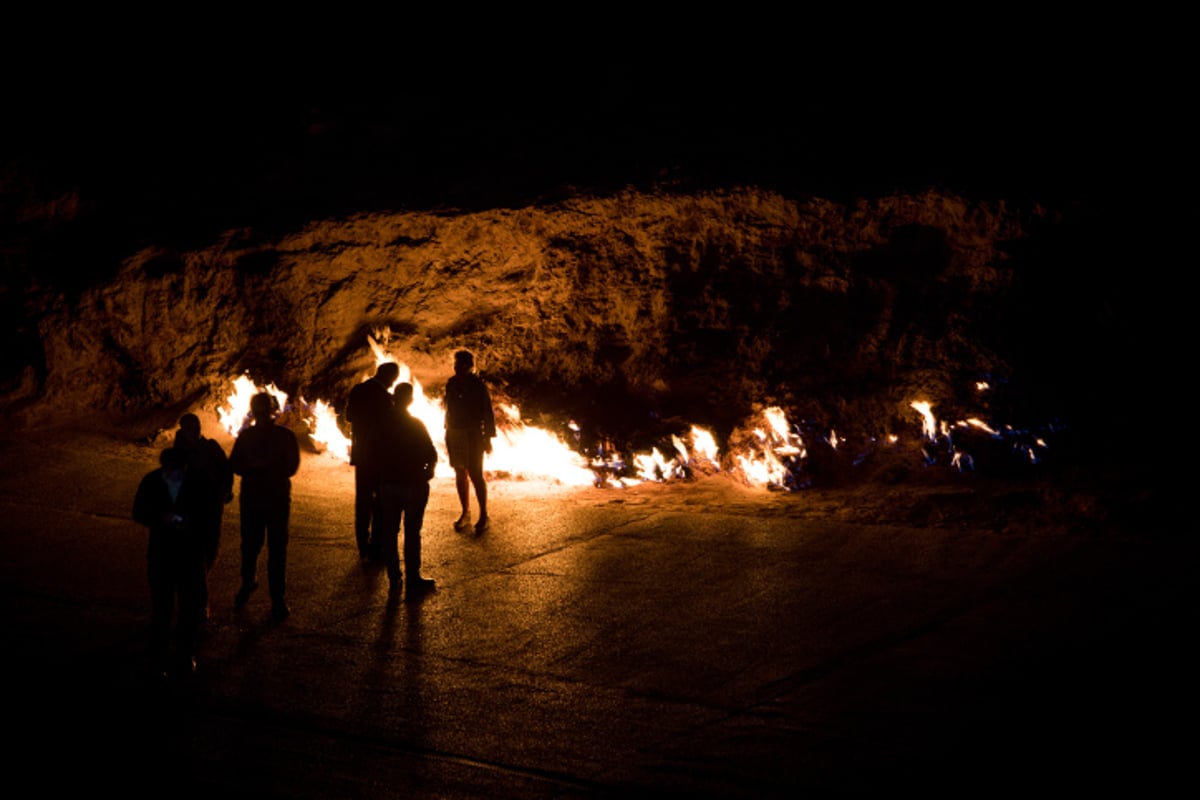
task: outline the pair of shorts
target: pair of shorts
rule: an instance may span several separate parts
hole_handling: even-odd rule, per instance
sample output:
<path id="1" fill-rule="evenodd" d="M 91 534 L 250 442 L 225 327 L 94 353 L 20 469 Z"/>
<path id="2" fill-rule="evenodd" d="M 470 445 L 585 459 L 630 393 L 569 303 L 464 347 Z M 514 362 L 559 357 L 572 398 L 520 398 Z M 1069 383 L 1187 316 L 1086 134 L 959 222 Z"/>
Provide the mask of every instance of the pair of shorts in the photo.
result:
<path id="1" fill-rule="evenodd" d="M 482 467 L 484 451 L 482 431 L 476 431 L 469 429 L 447 429 L 445 438 L 448 460 L 451 467 L 455 469 L 470 469 L 474 467 Z"/>

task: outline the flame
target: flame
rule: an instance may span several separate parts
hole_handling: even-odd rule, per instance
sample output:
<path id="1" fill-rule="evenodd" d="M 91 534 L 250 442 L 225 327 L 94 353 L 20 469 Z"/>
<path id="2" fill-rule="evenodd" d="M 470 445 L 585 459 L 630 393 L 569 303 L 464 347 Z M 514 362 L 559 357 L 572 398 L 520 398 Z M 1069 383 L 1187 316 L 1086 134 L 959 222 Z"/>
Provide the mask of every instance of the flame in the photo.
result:
<path id="1" fill-rule="evenodd" d="M 772 488 L 795 488 L 795 465 L 807 456 L 807 451 L 799 434 L 793 431 L 782 409 L 778 407 L 768 407 L 762 414 L 767 427 L 752 430 L 756 443 L 749 448 L 750 452 L 736 454 L 734 458 L 737 470 L 747 482 Z"/>
<path id="2" fill-rule="evenodd" d="M 690 477 L 695 471 L 721 472 L 722 458 L 713 433 L 695 425 L 687 433 L 670 435 L 669 457 L 656 446 L 647 453 L 635 453 L 629 461 L 606 440 L 590 460 L 555 433 L 526 424 L 517 405 L 498 404 L 497 434 L 484 464 L 490 478 L 544 478 L 575 486 L 625 486 L 647 481 L 663 481 Z M 763 409 L 759 425 L 751 429 L 752 438 L 727 458 L 727 464 L 749 484 L 791 490 L 811 484 L 799 476 L 808 453 L 798 427 L 790 424 L 782 408 L 774 406 Z M 279 402 L 281 422 L 294 428 L 305 427 L 317 451 L 349 463 L 351 441 L 342 431 L 335 409 L 321 398 L 309 404 L 301 397 L 294 407 L 285 393 L 273 385 L 259 386 L 246 373 L 233 381 L 233 390 L 218 413 L 222 426 L 234 437 L 249 424 L 249 403 L 254 394 L 267 391 Z M 425 424 L 440 454 L 436 477 L 453 477 L 443 439 L 445 412 L 440 400 L 428 397 L 409 367 L 391 354 L 385 346 L 389 333 L 386 329 L 366 338 L 375 358 L 375 367 L 390 361 L 401 367 L 397 382 L 408 382 L 414 387 L 410 412 Z M 976 416 L 952 424 L 934 418 L 931 401 L 914 399 L 909 406 L 921 415 L 923 437 L 932 444 L 941 438 L 949 449 L 949 464 L 957 470 L 974 469 L 972 456 L 956 447 L 950 435 L 953 428 L 973 427 L 997 437 L 1026 435 L 1007 426 L 1003 434 Z M 1033 463 L 1039 463 L 1037 448 L 1047 448 L 1045 440 L 1038 436 L 1033 442 L 1014 445 Z M 814 432 L 836 450 L 847 441 L 831 428 L 826 438 Z M 927 465 L 938 462 L 932 446 L 920 448 Z M 572 420 L 567 426 L 577 443 L 580 438 L 580 429 Z M 887 444 L 895 445 L 901 437 L 891 432 L 884 437 Z M 991 388 L 981 381 L 975 387 L 981 391 Z M 627 474 L 631 466 L 636 477 Z M 856 465 L 866 457 L 861 453 Z"/>
<path id="3" fill-rule="evenodd" d="M 925 437 L 931 441 L 936 439 L 937 424 L 931 410 L 931 403 L 927 401 L 913 401 L 909 406 L 923 416 L 923 429 Z"/>
<path id="4" fill-rule="evenodd" d="M 570 449 L 559 437 L 548 431 L 526 425 L 521 419 L 519 408 L 512 405 L 500 405 L 501 415 L 491 453 L 485 456 L 485 468 L 489 473 L 520 477 L 552 479 L 568 485 L 588 485 L 595 482 L 596 476 L 584 456 Z M 370 339 L 378 364 L 394 360 L 401 367 L 397 382 L 410 382 L 414 390 L 410 413 L 422 421 L 429 431 L 439 453 L 436 477 L 452 477 L 455 471 L 450 467 L 443 436 L 445 413 L 441 402 L 428 396 L 407 365 L 390 356 L 375 340 Z M 310 404 L 301 399 L 299 413 L 308 429 L 309 436 L 318 450 L 348 463 L 350 455 L 350 439 L 343 434 L 335 410 L 322 399 Z M 265 388 L 256 385 L 246 374 L 234 380 L 234 390 L 218 413 L 223 426 L 235 437 L 247 423 L 250 399 L 256 392 L 269 391 L 279 400 L 281 409 L 295 410 L 287 404 L 287 395 L 272 385 Z"/>
<path id="5" fill-rule="evenodd" d="M 274 396 L 281 410 L 288 408 L 287 395 L 273 384 L 263 387 L 256 385 L 248 375 L 244 374 L 233 381 L 234 390 L 227 400 L 228 407 L 218 409 L 218 414 L 221 425 L 232 435 L 236 437 L 250 422 L 250 402 L 255 393 L 266 392 Z"/>
<path id="6" fill-rule="evenodd" d="M 971 417 L 965 420 L 965 423 L 959 423 L 972 426 L 982 430 L 994 436 L 999 435 L 997 431 L 978 418 Z"/>

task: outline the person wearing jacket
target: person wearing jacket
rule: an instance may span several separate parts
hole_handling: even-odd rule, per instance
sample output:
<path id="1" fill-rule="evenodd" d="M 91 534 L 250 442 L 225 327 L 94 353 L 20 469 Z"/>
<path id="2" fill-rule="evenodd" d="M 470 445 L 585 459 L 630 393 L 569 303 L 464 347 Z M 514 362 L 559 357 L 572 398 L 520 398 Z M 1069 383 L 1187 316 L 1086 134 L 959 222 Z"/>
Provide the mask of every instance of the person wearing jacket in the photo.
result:
<path id="1" fill-rule="evenodd" d="M 291 614 L 285 598 L 286 565 L 291 497 L 291 478 L 298 470 L 300 462 L 299 443 L 292 430 L 275 422 L 277 402 L 271 393 L 261 392 L 251 398 L 250 409 L 254 423 L 237 436 L 230 455 L 230 467 L 240 479 L 241 586 L 235 598 L 235 609 L 244 609 L 251 594 L 258 586 L 256 578 L 257 561 L 265 541 L 268 551 L 267 568 L 273 618 L 279 622 Z"/>
<path id="2" fill-rule="evenodd" d="M 205 599 L 207 539 L 220 506 L 218 489 L 204 472 L 190 467 L 187 452 L 180 447 L 169 447 L 160 452 L 160 467 L 143 476 L 136 491 L 132 511 L 133 520 L 148 528 L 147 573 L 152 609 L 149 637 L 152 668 L 164 678 L 170 671 L 194 672 L 198 627 Z"/>
<path id="3" fill-rule="evenodd" d="M 421 531 L 430 493 L 429 482 L 434 476 L 439 455 L 425 424 L 409 412 L 414 390 L 412 383 L 403 382 L 395 386 L 393 407 L 381 431 L 380 468 L 380 522 L 381 544 L 392 593 L 398 593 L 403 584 L 403 572 L 408 576 L 406 598 L 413 599 L 433 589 L 434 581 L 421 576 Z M 403 528 L 403 571 L 400 564 L 398 540 L 401 524 Z"/>

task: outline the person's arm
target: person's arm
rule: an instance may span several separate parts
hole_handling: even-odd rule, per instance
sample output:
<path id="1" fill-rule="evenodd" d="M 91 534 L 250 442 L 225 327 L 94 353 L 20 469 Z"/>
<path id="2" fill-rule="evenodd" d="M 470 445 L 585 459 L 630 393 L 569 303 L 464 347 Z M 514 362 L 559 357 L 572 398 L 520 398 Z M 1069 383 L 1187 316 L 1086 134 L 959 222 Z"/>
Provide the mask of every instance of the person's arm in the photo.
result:
<path id="1" fill-rule="evenodd" d="M 300 462 L 300 455 L 298 439 L 293 431 L 287 428 L 280 426 L 281 430 L 286 432 L 286 438 L 281 435 L 281 441 L 286 441 L 285 461 L 283 465 L 285 474 L 289 477 L 293 476 L 297 473 Z"/>
<path id="2" fill-rule="evenodd" d="M 427 481 L 434 477 L 438 460 L 438 452 L 424 423 L 418 420 L 423 437 L 422 444 L 424 451 L 424 461 L 426 468 L 425 477 Z"/>
<path id="3" fill-rule="evenodd" d="M 234 475 L 230 465 L 230 461 L 220 444 L 209 438 L 210 448 L 217 471 L 218 479 L 218 484 L 216 488 L 225 503 L 232 501 L 232 491 L 234 479 Z"/>
<path id="4" fill-rule="evenodd" d="M 232 448 L 229 460 L 229 466 L 232 473 L 236 475 L 244 475 L 245 467 L 244 462 L 245 458 L 244 453 L 244 443 L 243 434 L 236 439 Z"/>
<path id="5" fill-rule="evenodd" d="M 487 440 L 485 443 L 489 448 L 490 453 L 490 440 L 496 436 L 496 428 L 494 410 L 487 386 L 481 381 L 483 408 L 481 410 L 483 421 L 484 433 Z"/>
<path id="6" fill-rule="evenodd" d="M 133 519 L 144 526 L 151 527 L 162 524 L 169 509 L 169 502 L 165 486 L 159 473 L 151 473 L 143 478 L 136 492 L 132 512 Z"/>

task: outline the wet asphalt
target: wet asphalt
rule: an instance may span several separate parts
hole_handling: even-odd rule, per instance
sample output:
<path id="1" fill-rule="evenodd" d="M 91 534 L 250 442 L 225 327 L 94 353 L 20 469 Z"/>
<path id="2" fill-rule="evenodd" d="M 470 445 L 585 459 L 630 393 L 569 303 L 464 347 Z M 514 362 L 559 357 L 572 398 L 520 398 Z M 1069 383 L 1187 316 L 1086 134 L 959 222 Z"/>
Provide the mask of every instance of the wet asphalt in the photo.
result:
<path id="1" fill-rule="evenodd" d="M 194 672 L 159 681 L 145 663 L 144 533 L 127 518 L 133 489 L 157 452 L 129 447 L 39 449 L 6 442 L 0 476 L 6 673 L 10 708 L 6 771 L 14 785 L 57 797 L 81 791 L 129 796 L 333 798 L 674 796 L 685 797 L 876 796 L 903 790 L 958 797 L 1010 795 L 1013 791 L 1128 791 L 1158 795 L 1191 778 L 1194 711 L 1195 546 L 1183 536 L 1167 540 L 860 525 L 804 518 L 801 496 L 733 493 L 686 485 L 619 490 L 494 480 L 491 529 L 479 536 L 452 530 L 457 510 L 451 480 L 436 478 L 424 533 L 424 572 L 438 587 L 419 602 L 390 596 L 383 568 L 360 563 L 349 524 L 352 477 L 348 467 L 307 453 L 294 500 L 288 571 L 289 619 L 271 620 L 263 559 L 259 588 L 242 611 L 232 607 L 238 581 L 236 502 L 228 508 L 221 554 L 211 577 L 212 610 Z"/>

